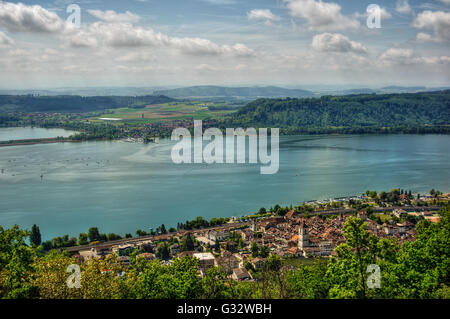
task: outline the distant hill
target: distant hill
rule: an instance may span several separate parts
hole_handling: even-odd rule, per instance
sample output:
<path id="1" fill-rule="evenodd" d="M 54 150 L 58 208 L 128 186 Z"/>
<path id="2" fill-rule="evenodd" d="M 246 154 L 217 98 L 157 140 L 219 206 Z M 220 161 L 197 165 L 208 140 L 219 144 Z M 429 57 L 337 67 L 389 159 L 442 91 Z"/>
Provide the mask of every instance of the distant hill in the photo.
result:
<path id="1" fill-rule="evenodd" d="M 102 96 L 84 97 L 72 95 L 66 96 L 46 96 L 24 95 L 0 95 L 0 112 L 62 112 L 81 113 L 124 107 L 142 108 L 146 105 L 172 102 L 174 99 L 161 95 L 157 96 L 153 95 L 136 97 L 132 96 Z"/>
<path id="2" fill-rule="evenodd" d="M 269 127 L 290 128 L 294 131 L 315 130 L 319 131 L 328 128 L 373 128 L 396 127 L 420 127 L 442 125 L 449 127 L 450 123 L 450 90 L 445 91 L 408 94 L 384 94 L 380 95 L 372 94 L 341 96 L 324 96 L 320 98 L 292 99 L 259 99 L 249 103 L 233 114 L 226 124 L 232 126 L 255 127 Z"/>
<path id="3" fill-rule="evenodd" d="M 339 92 L 340 94 L 338 95 L 344 95 L 361 94 L 369 94 L 378 93 L 377 91 L 372 89 L 367 88 L 364 88 L 360 89 L 353 89 L 345 90 L 341 92 Z"/>
<path id="4" fill-rule="evenodd" d="M 155 95 L 164 95 L 175 98 L 200 97 L 236 97 L 247 98 L 270 97 L 313 97 L 314 95 L 311 91 L 296 89 L 289 89 L 272 86 L 262 87 L 233 87 L 211 86 L 194 86 L 192 87 L 180 88 L 168 90 L 153 91 Z"/>

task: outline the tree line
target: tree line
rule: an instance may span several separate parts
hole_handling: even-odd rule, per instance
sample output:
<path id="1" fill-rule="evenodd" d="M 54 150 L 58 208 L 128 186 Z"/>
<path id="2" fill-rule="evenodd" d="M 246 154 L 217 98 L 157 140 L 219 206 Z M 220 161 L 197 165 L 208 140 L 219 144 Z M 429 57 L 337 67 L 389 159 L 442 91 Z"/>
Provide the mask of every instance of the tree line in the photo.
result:
<path id="1" fill-rule="evenodd" d="M 72 95 L 52 96 L 20 95 L 0 95 L 0 112 L 61 112 L 82 113 L 108 109 L 125 107 L 142 108 L 150 104 L 158 104 L 171 102 L 175 100 L 166 96 L 160 95 L 155 96 L 151 95 L 145 96 L 96 96 L 88 97 Z"/>

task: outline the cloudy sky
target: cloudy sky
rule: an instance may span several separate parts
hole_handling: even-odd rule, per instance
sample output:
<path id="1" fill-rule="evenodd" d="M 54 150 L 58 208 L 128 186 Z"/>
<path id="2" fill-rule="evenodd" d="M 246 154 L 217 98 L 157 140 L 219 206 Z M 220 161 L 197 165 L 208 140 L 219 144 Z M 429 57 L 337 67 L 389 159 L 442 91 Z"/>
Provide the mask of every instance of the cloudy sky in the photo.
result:
<path id="1" fill-rule="evenodd" d="M 287 85 L 294 86 L 317 85 L 365 85 L 370 86 L 403 85 L 450 86 L 450 0 L 251 0 L 58 0 L 0 1 L 0 88 L 27 88 L 104 86 L 229 85 Z M 367 23 L 367 6 L 376 3 L 381 9 L 381 28 L 368 28 Z M 71 18 L 70 4 L 77 4 L 81 10 L 79 27 L 76 18 Z"/>

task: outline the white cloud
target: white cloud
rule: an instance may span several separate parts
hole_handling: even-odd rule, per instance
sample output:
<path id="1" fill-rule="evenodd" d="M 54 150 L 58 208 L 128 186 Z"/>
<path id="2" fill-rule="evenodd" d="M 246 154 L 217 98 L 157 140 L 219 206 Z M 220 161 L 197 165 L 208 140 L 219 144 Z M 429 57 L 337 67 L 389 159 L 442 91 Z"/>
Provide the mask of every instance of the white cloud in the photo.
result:
<path id="1" fill-rule="evenodd" d="M 440 41 L 431 35 L 427 33 L 426 33 L 421 32 L 416 35 L 416 40 L 419 42 L 440 42 Z"/>
<path id="2" fill-rule="evenodd" d="M 357 42 L 349 40 L 349 38 L 343 35 L 338 33 L 334 34 L 328 33 L 325 33 L 314 36 L 312 42 L 312 47 L 316 50 L 324 52 L 332 52 L 347 53 L 351 52 L 359 54 L 367 54 L 367 49 L 363 45 Z"/>
<path id="3" fill-rule="evenodd" d="M 311 30 L 326 31 L 336 31 L 341 30 L 356 29 L 360 27 L 360 23 L 357 19 L 344 16 L 341 12 L 341 6 L 335 3 L 324 2 L 321 0 L 284 0 L 287 4 L 291 16 L 306 19 L 308 28 Z"/>
<path id="4" fill-rule="evenodd" d="M 195 67 L 195 69 L 199 71 L 203 71 L 212 72 L 217 71 L 217 68 L 208 64 L 201 64 Z"/>
<path id="5" fill-rule="evenodd" d="M 390 48 L 380 56 L 380 60 L 382 61 L 394 63 L 404 64 L 409 62 L 413 56 L 414 52 L 410 49 L 394 48 Z"/>
<path id="6" fill-rule="evenodd" d="M 128 54 L 118 56 L 115 60 L 119 62 L 130 62 L 134 63 L 135 62 L 155 62 L 156 60 L 155 56 L 152 55 L 146 52 L 134 52 L 130 53 L 126 53 Z"/>
<path id="7" fill-rule="evenodd" d="M 389 49 L 380 56 L 379 61 L 381 64 L 394 65 L 435 65 L 450 64 L 450 56 L 416 56 L 413 50 L 410 49 L 394 48 Z"/>
<path id="8" fill-rule="evenodd" d="M 7 35 L 0 31 L 0 47 L 3 46 L 7 46 L 12 45 L 14 44 L 14 40 L 8 37 Z"/>
<path id="9" fill-rule="evenodd" d="M 201 0 L 203 1 L 211 4 L 220 5 L 227 5 L 236 4 L 236 0 Z"/>
<path id="10" fill-rule="evenodd" d="M 280 19 L 280 17 L 275 15 L 268 9 L 254 9 L 247 13 L 248 19 L 251 20 L 259 20 L 261 19 L 265 20 L 276 21 Z"/>
<path id="11" fill-rule="evenodd" d="M 115 11 L 111 10 L 104 11 L 98 10 L 87 10 L 89 14 L 90 14 L 105 22 L 118 23 L 135 23 L 139 21 L 140 17 L 128 11 L 124 13 L 116 13 Z"/>
<path id="12" fill-rule="evenodd" d="M 361 43 L 356 42 L 344 31 L 327 31 L 336 28 L 357 30 L 361 16 L 343 14 L 339 5 L 323 1 L 290 0 L 285 3 L 301 2 L 305 4 L 303 15 L 297 11 L 291 13 L 295 24 L 304 29 L 322 30 L 312 39 L 307 35 L 303 39 L 296 33 L 280 36 L 267 33 L 260 39 L 253 39 L 245 31 L 233 42 L 231 33 L 209 40 L 207 35 L 196 37 L 197 29 L 184 30 L 176 29 L 181 34 L 194 34 L 186 37 L 155 29 L 134 24 L 134 18 L 118 18 L 121 13 L 100 11 L 101 20 L 82 25 L 81 29 L 70 29 L 56 16 L 52 27 L 48 26 L 42 31 L 36 31 L 39 19 L 16 19 L 12 11 L 0 11 L 0 39 L 0 43 L 11 42 L 5 36 L 14 38 L 20 45 L 2 49 L 0 85 L 6 86 L 29 87 L 46 85 L 51 86 L 106 85 L 138 86 L 152 84 L 188 85 L 210 83 L 221 85 L 234 85 L 238 83 L 277 85 L 296 83 L 312 84 L 355 83 L 374 84 L 397 83 L 401 85 L 449 85 L 450 59 L 444 46 L 433 48 L 433 56 L 422 55 L 409 49 L 394 48 L 381 52 L 380 43 L 367 38 L 364 42 L 371 43 L 370 51 Z M 417 24 L 418 37 L 424 41 L 437 41 L 436 23 L 426 23 L 419 19 L 423 24 Z M 48 32 L 39 36 L 39 44 L 34 36 L 21 35 L 17 38 L 11 31 Z M 255 43 L 265 49 L 257 52 L 245 45 L 246 38 Z M 278 24 L 270 15 L 262 15 L 261 20 L 251 20 Z M 60 43 L 65 43 L 82 49 L 69 49 Z M 392 42 L 401 42 L 403 34 L 399 34 Z M 41 8 L 33 14 L 38 17 L 45 9 Z M 31 5 L 26 11 L 34 12 Z M 343 28 L 340 23 L 343 18 L 345 23 Z M 388 41 L 396 35 L 389 34 Z M 238 57 L 253 57 L 246 60 Z M 175 30 L 168 27 L 164 30 Z"/>
<path id="13" fill-rule="evenodd" d="M 437 0 L 447 5 L 450 5 L 450 0 Z"/>
<path id="14" fill-rule="evenodd" d="M 97 22 L 81 30 L 73 36 L 69 37 L 69 44 L 74 47 L 94 47 L 98 45 L 113 47 L 117 48 L 126 47 L 159 47 L 174 48 L 186 54 L 199 55 L 230 55 L 244 57 L 252 56 L 256 53 L 244 44 L 224 45 L 219 45 L 207 39 L 199 38 L 184 38 L 172 37 L 148 28 L 136 27 L 127 23 L 113 23 Z"/>
<path id="15" fill-rule="evenodd" d="M 397 0 L 396 4 L 396 8 L 395 10 L 399 13 L 403 14 L 407 14 L 412 13 L 412 9 L 410 5 L 409 4 L 408 0 Z"/>
<path id="16" fill-rule="evenodd" d="M 0 2 L 0 26 L 11 32 L 20 32 L 43 33 L 55 33 L 64 31 L 65 27 L 65 22 L 62 21 L 56 13 L 47 10 L 38 5 L 28 6 L 21 3 L 16 4 L 7 2 Z"/>
<path id="17" fill-rule="evenodd" d="M 445 12 L 441 11 L 433 11 L 427 10 L 417 15 L 417 16 L 413 22 L 413 27 L 420 29 L 434 30 L 434 36 L 424 34 L 418 35 L 418 39 L 423 41 L 426 39 L 429 41 L 433 41 L 446 42 L 450 41 L 450 13 Z"/>

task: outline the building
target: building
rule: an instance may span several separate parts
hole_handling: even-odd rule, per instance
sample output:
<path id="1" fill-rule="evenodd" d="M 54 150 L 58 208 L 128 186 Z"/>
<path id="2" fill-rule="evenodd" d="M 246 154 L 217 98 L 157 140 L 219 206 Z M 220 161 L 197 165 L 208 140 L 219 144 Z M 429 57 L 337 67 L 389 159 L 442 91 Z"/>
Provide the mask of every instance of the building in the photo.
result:
<path id="1" fill-rule="evenodd" d="M 234 269 L 239 267 L 239 260 L 234 256 L 230 254 L 228 254 L 221 257 L 216 258 L 215 261 L 215 266 L 222 268 L 227 274 L 232 274 Z"/>
<path id="2" fill-rule="evenodd" d="M 151 253 L 142 253 L 138 255 L 141 258 L 143 258 L 147 260 L 154 260 L 155 258 L 155 256 Z"/>
<path id="3" fill-rule="evenodd" d="M 405 210 L 401 209 L 394 209 L 393 211 L 393 215 L 397 217 L 398 218 L 400 218 L 408 214 L 407 213 Z"/>
<path id="4" fill-rule="evenodd" d="M 206 270 L 215 265 L 215 258 L 213 254 L 208 252 L 209 253 L 194 253 L 193 256 L 194 258 L 198 258 L 200 261 L 200 267 L 204 274 L 205 272 L 206 274 Z"/>
<path id="5" fill-rule="evenodd" d="M 363 211 L 361 211 L 357 213 L 357 217 L 361 219 L 362 221 L 366 221 L 367 219 L 367 212 Z"/>
<path id="6" fill-rule="evenodd" d="M 253 265 L 255 269 L 259 269 L 263 268 L 263 267 L 265 263 L 265 259 L 260 258 L 256 258 L 252 260 L 252 265 Z"/>
<path id="7" fill-rule="evenodd" d="M 215 242 L 216 241 L 222 241 L 230 237 L 230 233 L 228 232 L 219 232 L 214 230 L 207 232 L 207 239 L 208 239 Z"/>
<path id="8" fill-rule="evenodd" d="M 233 272 L 232 277 L 234 280 L 241 281 L 246 280 L 250 280 L 252 279 L 250 275 L 245 268 L 236 268 L 232 270 L 234 271 Z"/>
<path id="9" fill-rule="evenodd" d="M 384 226 L 383 224 L 383 229 L 386 235 L 390 236 L 394 234 L 394 228 L 392 226 L 385 224 Z"/>
<path id="10" fill-rule="evenodd" d="M 180 248 L 179 249 L 179 244 L 176 243 L 170 246 L 170 253 L 173 257 L 174 256 L 178 253 Z"/>
<path id="11" fill-rule="evenodd" d="M 286 219 L 290 220 L 295 219 L 296 215 L 295 211 L 294 210 L 290 210 L 287 214 L 286 212 L 285 219 Z"/>
<path id="12" fill-rule="evenodd" d="M 308 233 L 308 228 L 307 226 L 303 221 L 300 225 L 298 237 L 298 249 L 303 250 L 304 248 L 311 247 L 309 240 Z"/>
<path id="13" fill-rule="evenodd" d="M 124 244 L 122 245 L 114 246 L 112 249 L 113 252 L 119 255 L 126 251 L 130 251 L 134 249 L 135 247 L 135 245 L 133 244 Z"/>
<path id="14" fill-rule="evenodd" d="M 96 246 L 89 249 L 79 251 L 79 255 L 81 256 L 83 260 L 87 260 L 93 258 L 100 258 L 103 256 L 109 255 L 111 252 L 111 247 L 109 246 L 102 246 L 98 245 L 100 246 Z"/>

